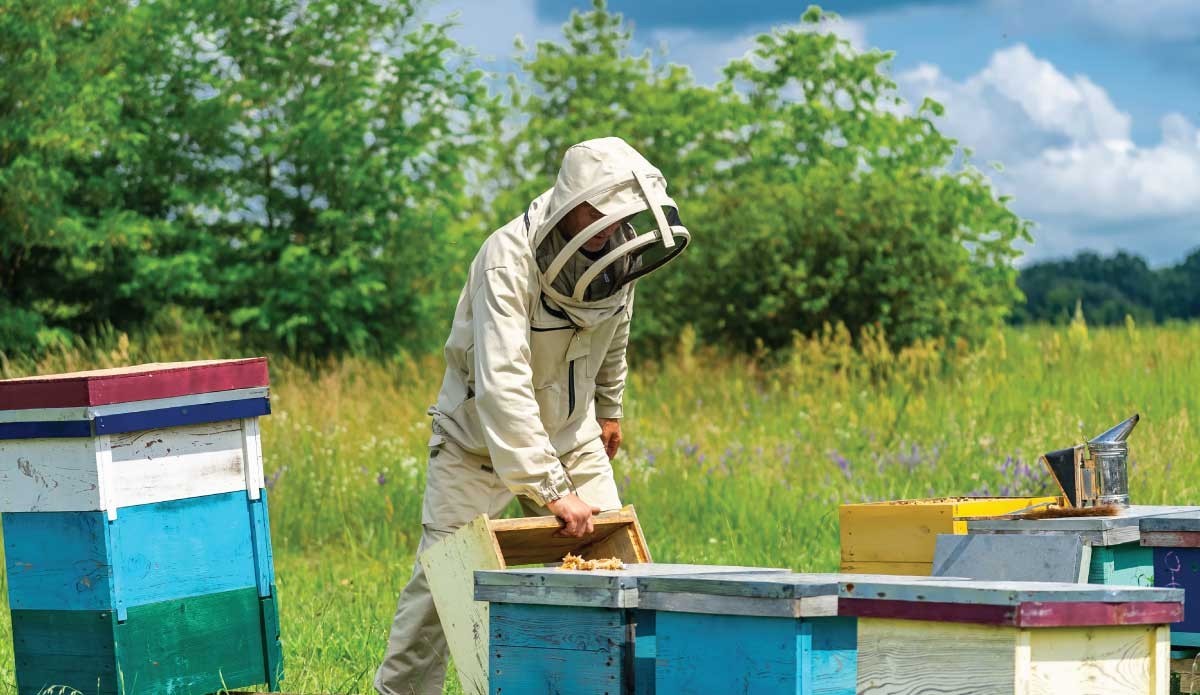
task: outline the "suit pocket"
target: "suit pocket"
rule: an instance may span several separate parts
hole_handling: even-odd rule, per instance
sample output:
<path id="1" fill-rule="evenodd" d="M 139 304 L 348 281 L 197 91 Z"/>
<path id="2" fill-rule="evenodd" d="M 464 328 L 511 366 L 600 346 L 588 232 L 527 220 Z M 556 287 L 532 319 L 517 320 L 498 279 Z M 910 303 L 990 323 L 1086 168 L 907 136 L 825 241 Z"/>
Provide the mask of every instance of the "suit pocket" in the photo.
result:
<path id="1" fill-rule="evenodd" d="M 566 419 L 562 385 L 558 383 L 551 383 L 544 386 L 535 388 L 535 396 L 539 409 L 542 423 L 548 433 L 553 434 L 562 426 Z"/>

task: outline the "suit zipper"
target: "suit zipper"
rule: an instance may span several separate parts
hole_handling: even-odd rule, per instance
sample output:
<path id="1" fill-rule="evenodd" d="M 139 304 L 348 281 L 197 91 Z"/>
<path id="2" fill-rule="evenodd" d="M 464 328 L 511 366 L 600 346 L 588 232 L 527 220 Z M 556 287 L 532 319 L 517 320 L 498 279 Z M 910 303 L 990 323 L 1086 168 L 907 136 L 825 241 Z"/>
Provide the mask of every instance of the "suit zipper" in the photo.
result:
<path id="1" fill-rule="evenodd" d="M 572 415 L 576 405 L 575 382 L 575 360 L 571 360 L 569 364 L 569 399 L 568 418 Z"/>

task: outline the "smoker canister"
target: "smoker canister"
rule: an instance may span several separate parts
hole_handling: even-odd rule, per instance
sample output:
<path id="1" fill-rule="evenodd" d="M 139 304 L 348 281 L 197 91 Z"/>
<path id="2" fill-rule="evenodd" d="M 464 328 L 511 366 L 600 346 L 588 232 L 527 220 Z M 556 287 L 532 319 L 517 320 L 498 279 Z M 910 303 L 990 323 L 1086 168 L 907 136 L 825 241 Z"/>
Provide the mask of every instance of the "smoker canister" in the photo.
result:
<path id="1" fill-rule="evenodd" d="M 1112 504 L 1124 507 L 1129 507 L 1128 478 L 1127 462 L 1128 458 L 1128 445 L 1126 440 L 1119 441 L 1092 441 L 1088 443 L 1089 452 L 1095 467 L 1096 505 Z"/>

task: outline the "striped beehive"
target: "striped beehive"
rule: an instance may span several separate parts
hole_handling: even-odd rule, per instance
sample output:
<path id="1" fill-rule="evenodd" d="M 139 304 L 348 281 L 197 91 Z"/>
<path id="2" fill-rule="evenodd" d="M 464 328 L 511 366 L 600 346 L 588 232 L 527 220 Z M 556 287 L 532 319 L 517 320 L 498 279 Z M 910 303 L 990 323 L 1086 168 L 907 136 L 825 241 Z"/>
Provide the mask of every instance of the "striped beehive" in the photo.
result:
<path id="1" fill-rule="evenodd" d="M 904 577 L 842 578 L 837 612 L 858 619 L 858 693 L 881 695 L 928 693 L 955 695 L 1169 695 L 1169 624 L 1183 616 L 1182 590 L 1027 582 L 986 582 L 939 580 L 910 581 Z"/>
<path id="2" fill-rule="evenodd" d="M 161 694 L 188 695 L 263 683 L 276 687 L 281 674 L 281 652 L 257 416 L 269 414 L 266 359 L 159 364 L 0 382 L 0 503 L 19 695 L 33 695 L 54 686 L 102 695 Z"/>

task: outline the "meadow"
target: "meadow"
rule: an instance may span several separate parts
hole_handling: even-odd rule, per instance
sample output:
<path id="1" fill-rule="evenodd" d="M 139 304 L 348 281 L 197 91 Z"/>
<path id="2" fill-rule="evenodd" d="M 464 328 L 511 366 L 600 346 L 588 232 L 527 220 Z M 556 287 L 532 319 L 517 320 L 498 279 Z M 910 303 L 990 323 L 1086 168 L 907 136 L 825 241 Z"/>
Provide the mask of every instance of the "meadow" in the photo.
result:
<path id="1" fill-rule="evenodd" d="M 631 354 L 632 374 L 626 395 L 625 444 L 614 465 L 625 502 L 635 504 L 657 561 L 774 565 L 818 572 L 838 569 L 837 505 L 844 502 L 969 494 L 1023 495 L 1051 491 L 1052 483 L 1036 463 L 1039 453 L 1081 441 L 1137 411 L 1144 419 L 1131 438 L 1130 490 L 1135 503 L 1152 504 L 1196 502 L 1200 397 L 1200 323 L 1091 329 L 1078 320 L 1069 327 L 1003 328 L 974 350 L 928 342 L 894 353 L 878 335 L 865 335 L 856 348 L 843 329 L 796 342 L 787 356 L 729 356 L 699 348 L 686 332 L 673 352 L 654 363 Z M 271 359 L 273 415 L 265 419 L 263 432 L 286 655 L 286 691 L 365 694 L 383 649 L 398 593 L 410 574 L 418 533 L 428 425 L 425 410 L 435 397 L 443 367 L 439 355 L 382 360 L 346 359 L 310 365 Z M 39 359 L 0 358 L 0 376 L 9 377 L 151 361 L 240 356 L 240 352 L 207 335 L 182 333 L 141 339 L 112 334 Z M 15 692 L 8 613 L 0 611 L 0 692 Z"/>

